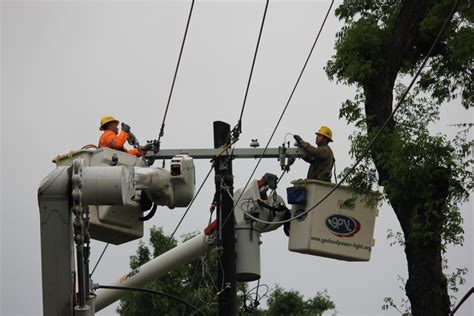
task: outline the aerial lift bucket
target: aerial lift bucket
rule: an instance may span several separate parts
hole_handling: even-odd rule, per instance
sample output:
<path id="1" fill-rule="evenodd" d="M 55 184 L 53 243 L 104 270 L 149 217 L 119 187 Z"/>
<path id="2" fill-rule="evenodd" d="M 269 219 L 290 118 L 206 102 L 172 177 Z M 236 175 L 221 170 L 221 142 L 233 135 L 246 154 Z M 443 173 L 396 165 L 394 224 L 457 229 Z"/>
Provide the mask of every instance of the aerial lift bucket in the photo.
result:
<path id="1" fill-rule="evenodd" d="M 305 215 L 296 219 L 291 222 L 289 241 L 289 250 L 302 253 L 348 261 L 369 261 L 374 240 L 373 238 L 375 222 L 378 212 L 376 206 L 369 206 L 364 196 L 354 194 L 345 186 L 340 186 L 325 200 Z M 288 202 L 293 205 L 291 211 L 292 217 L 302 213 L 318 203 L 334 188 L 336 184 L 314 180 L 298 180 L 291 182 L 294 186 L 288 189 Z"/>

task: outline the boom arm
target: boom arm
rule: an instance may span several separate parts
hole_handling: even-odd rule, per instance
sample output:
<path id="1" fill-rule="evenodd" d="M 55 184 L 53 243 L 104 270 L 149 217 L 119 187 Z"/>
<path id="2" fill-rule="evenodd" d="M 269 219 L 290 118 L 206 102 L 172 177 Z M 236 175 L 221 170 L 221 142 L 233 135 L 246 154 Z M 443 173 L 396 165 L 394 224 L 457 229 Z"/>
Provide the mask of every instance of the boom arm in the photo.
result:
<path id="1" fill-rule="evenodd" d="M 143 288 L 150 280 L 155 280 L 182 265 L 190 261 L 203 255 L 209 246 L 209 239 L 204 232 L 202 233 L 150 261 L 122 276 L 118 279 L 114 286 L 131 287 L 136 287 Z M 99 289 L 96 292 L 96 311 L 99 311 L 118 300 L 129 293 L 125 290 Z"/>

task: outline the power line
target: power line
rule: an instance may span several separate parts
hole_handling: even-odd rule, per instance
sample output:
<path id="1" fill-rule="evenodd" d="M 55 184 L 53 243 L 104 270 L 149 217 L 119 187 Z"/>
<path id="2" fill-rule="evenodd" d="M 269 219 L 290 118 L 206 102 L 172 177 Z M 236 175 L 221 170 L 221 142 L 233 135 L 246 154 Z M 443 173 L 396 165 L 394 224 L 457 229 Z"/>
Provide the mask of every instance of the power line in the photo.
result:
<path id="1" fill-rule="evenodd" d="M 456 312 L 464 303 L 469 297 L 470 295 L 474 293 L 474 287 L 472 287 L 465 295 L 457 305 L 452 311 L 450 314 L 450 316 L 454 316 L 454 315 Z"/>
<path id="2" fill-rule="evenodd" d="M 160 131 L 159 137 L 157 142 L 159 147 L 161 138 L 164 134 L 164 130 L 165 124 L 166 119 L 170 103 L 174 89 L 174 87 L 177 76 L 184 47 L 187 36 L 188 31 L 192 14 L 194 5 L 194 0 L 192 0 L 192 3 L 190 9 L 186 26 L 185 31 L 182 42 L 178 59 L 176 66 L 174 75 L 167 102 L 167 103 Z"/>
<path id="3" fill-rule="evenodd" d="M 170 244 L 174 235 L 186 216 L 194 202 L 197 197 L 201 191 L 201 190 L 209 177 L 214 167 L 213 165 L 212 165 L 209 171 L 205 177 L 205 178 L 198 189 L 198 190 L 195 195 L 192 199 L 185 212 L 172 233 L 169 238 Z M 215 158 L 219 157 L 231 147 L 234 143 L 225 146 L 216 156 L 216 157 L 211 160 L 211 162 L 213 162 Z"/>
<path id="4" fill-rule="evenodd" d="M 174 235 L 183 221 L 194 202 L 210 175 L 213 169 L 213 166 L 211 166 L 211 167 L 205 178 L 201 184 L 197 192 L 192 199 L 185 212 L 181 218 L 177 225 L 172 233 L 169 238 L 170 242 L 174 236 Z"/>
<path id="5" fill-rule="evenodd" d="M 255 64 L 261 38 L 262 32 L 263 34 L 263 29 L 269 3 L 269 0 L 267 0 L 266 3 L 262 20 L 259 33 L 257 42 L 253 58 L 251 69 L 248 80 L 246 89 L 242 106 L 240 116 L 238 122 L 238 132 L 241 133 L 242 131 L 242 119 L 245 108 L 247 98 L 252 77 Z"/>
<path id="6" fill-rule="evenodd" d="M 283 170 L 283 171 L 278 179 L 276 183 L 278 185 L 281 180 L 287 172 L 288 170 L 287 169 Z"/>
<path id="7" fill-rule="evenodd" d="M 329 14 L 331 10 L 335 0 L 332 0 L 322 23 L 317 34 L 312 46 L 303 66 L 290 95 L 282 112 L 279 118 L 263 151 L 256 164 L 256 165 L 242 191 L 242 194 L 238 197 L 237 201 L 234 205 L 233 209 L 225 219 L 222 225 L 223 226 L 233 212 L 235 206 L 240 200 L 242 195 L 245 191 L 253 177 L 267 150 L 282 119 L 286 111 L 300 81 L 316 45 L 327 20 Z"/>
<path id="8" fill-rule="evenodd" d="M 460 1 L 457 0 L 443 24 L 423 61 L 409 85 L 402 95 L 394 109 L 387 118 L 382 126 L 360 156 L 349 170 L 335 186 L 319 201 L 310 208 L 299 214 L 286 220 L 275 222 L 270 222 L 256 218 L 249 213 L 245 212 L 247 216 L 258 222 L 269 224 L 282 224 L 290 222 L 305 215 L 321 204 L 323 202 L 339 188 L 342 184 L 355 169 L 367 154 L 388 124 L 400 107 L 422 71 L 435 47 L 438 43 L 448 24 L 455 12 L 458 6 Z"/>
<path id="9" fill-rule="evenodd" d="M 102 252 L 91 273 L 91 275 L 90 273 L 91 278 L 94 273 L 104 254 L 108 247 L 110 243 L 107 243 Z"/>

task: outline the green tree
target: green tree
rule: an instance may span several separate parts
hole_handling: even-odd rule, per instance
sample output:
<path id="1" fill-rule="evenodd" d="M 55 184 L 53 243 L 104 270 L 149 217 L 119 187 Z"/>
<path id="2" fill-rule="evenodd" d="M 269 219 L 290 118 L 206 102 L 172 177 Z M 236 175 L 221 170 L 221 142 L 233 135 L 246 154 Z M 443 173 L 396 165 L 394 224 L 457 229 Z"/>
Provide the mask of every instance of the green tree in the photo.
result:
<path id="1" fill-rule="evenodd" d="M 414 315 L 448 315 L 450 308 L 448 292 L 448 283 L 442 269 L 442 256 L 448 244 L 462 244 L 462 220 L 458 207 L 467 198 L 472 187 L 472 175 L 469 167 L 469 144 L 462 136 L 451 142 L 443 135 L 430 135 L 429 125 L 438 119 L 439 105 L 459 96 L 465 108 L 473 107 L 473 23 L 474 11 L 468 1 L 462 1 L 430 57 L 428 66 L 423 70 L 417 87 L 407 99 L 401 111 L 391 120 L 379 139 L 373 146 L 349 180 L 354 189 L 365 192 L 379 185 L 383 190 L 383 196 L 392 207 L 400 223 L 408 266 L 408 278 L 405 288 Z M 393 99 L 398 100 L 405 88 L 396 81 L 403 82 L 404 76 L 414 74 L 422 62 L 453 5 L 453 1 L 443 0 L 346 0 L 336 9 L 336 16 L 346 23 L 337 35 L 336 53 L 327 64 L 326 71 L 330 79 L 357 87 L 357 94 L 353 100 L 346 100 L 339 114 L 358 129 L 352 137 L 351 157 L 359 158 L 369 142 L 390 116 L 393 109 Z"/>
<path id="2" fill-rule="evenodd" d="M 185 265 L 178 267 L 157 280 L 149 282 L 146 287 L 148 289 L 172 295 L 184 300 L 190 304 L 198 308 L 200 314 L 213 315 L 217 313 L 217 303 L 215 294 L 218 290 L 215 285 L 217 282 L 216 271 L 217 254 L 215 250 L 210 250 L 204 258 L 196 259 Z M 188 315 L 194 312 L 181 303 L 166 296 L 155 295 L 151 295 L 147 293 L 135 293 L 127 296 L 121 300 L 117 312 L 122 315 L 134 316 L 145 315 Z M 162 228 L 153 227 L 150 231 L 150 242 L 153 252 L 142 242 L 140 241 L 136 254 L 130 257 L 130 268 L 134 269 L 142 265 L 152 259 L 173 248 L 177 245 L 176 239 L 168 237 L 163 233 Z M 187 240 L 195 235 L 190 234 L 183 237 L 183 241 Z"/>
<path id="3" fill-rule="evenodd" d="M 268 302 L 268 309 L 262 314 L 266 316 L 278 316 L 282 315 L 293 316 L 297 315 L 320 316 L 326 311 L 335 309 L 335 305 L 329 297 L 326 291 L 322 292 L 318 292 L 316 296 L 305 301 L 303 297 L 298 291 L 292 290 L 287 291 L 277 285 L 270 295 Z"/>
<path id="4" fill-rule="evenodd" d="M 218 315 L 217 294 L 220 290 L 217 285 L 217 249 L 211 249 L 203 258 L 197 259 L 172 271 L 159 279 L 148 283 L 146 288 L 152 290 L 173 295 L 198 308 L 198 311 L 187 309 L 184 304 L 163 295 L 151 295 L 147 293 L 140 293 L 130 294 L 121 300 L 117 312 L 121 315 L 133 316 L 150 315 L 189 315 L 193 314 Z M 267 295 L 268 287 L 264 285 L 248 290 L 247 283 L 239 283 L 237 297 L 238 301 L 239 315 L 321 315 L 324 311 L 336 308 L 326 291 L 317 293 L 315 297 L 305 301 L 297 291 L 286 291 L 277 285 L 268 298 L 268 310 L 259 308 L 261 300 Z M 135 255 L 130 256 L 130 267 L 134 269 L 149 261 L 152 257 L 156 257 L 177 245 L 177 241 L 164 234 L 161 228 L 152 227 L 150 233 L 150 242 L 153 252 L 141 241 Z M 184 236 L 183 241 L 191 238 L 193 234 Z M 258 290 L 265 287 L 266 291 Z"/>

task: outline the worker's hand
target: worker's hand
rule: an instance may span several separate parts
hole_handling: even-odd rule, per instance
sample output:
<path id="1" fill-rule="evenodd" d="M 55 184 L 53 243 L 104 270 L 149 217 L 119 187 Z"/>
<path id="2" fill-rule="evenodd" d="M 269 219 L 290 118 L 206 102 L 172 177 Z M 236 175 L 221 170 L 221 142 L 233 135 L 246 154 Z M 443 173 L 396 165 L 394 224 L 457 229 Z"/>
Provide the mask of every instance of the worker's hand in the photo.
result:
<path id="1" fill-rule="evenodd" d="M 149 143 L 143 146 L 141 146 L 141 150 L 144 151 L 148 151 L 153 149 L 153 144 L 151 143 Z"/>
<path id="2" fill-rule="evenodd" d="M 135 145 L 137 142 L 137 140 L 134 134 L 129 131 L 128 134 L 128 140 L 127 138 L 128 143 L 134 146 L 135 146 Z"/>
<path id="3" fill-rule="evenodd" d="M 302 138 L 298 135 L 294 135 L 294 138 L 297 143 L 298 143 L 299 145 L 302 140 Z"/>
<path id="4" fill-rule="evenodd" d="M 122 122 L 121 124 L 121 128 L 124 132 L 129 133 L 130 133 L 130 126 L 127 124 Z"/>

